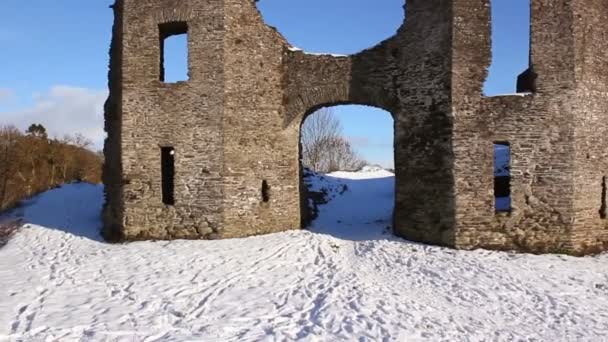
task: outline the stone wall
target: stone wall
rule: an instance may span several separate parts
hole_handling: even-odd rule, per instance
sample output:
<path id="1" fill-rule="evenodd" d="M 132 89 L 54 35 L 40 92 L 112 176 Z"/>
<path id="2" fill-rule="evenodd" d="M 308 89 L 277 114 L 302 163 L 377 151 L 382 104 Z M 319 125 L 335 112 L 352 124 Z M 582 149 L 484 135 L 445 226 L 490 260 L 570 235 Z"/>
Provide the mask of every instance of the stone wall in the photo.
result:
<path id="1" fill-rule="evenodd" d="M 472 248 L 512 249 L 535 252 L 564 252 L 582 254 L 601 250 L 606 247 L 606 221 L 600 219 L 602 169 L 605 170 L 606 116 L 605 86 L 606 60 L 602 52 L 607 25 L 600 20 L 606 17 L 605 5 L 602 1 L 531 0 L 531 64 L 527 75 L 534 74 L 534 93 L 487 98 L 482 95 L 481 88 L 486 76 L 485 71 L 490 62 L 490 9 L 488 0 L 482 5 L 463 0 L 455 15 L 457 23 L 454 40 L 454 89 L 453 96 L 455 123 L 456 177 L 457 247 Z M 511 146 L 511 179 L 513 212 L 496 214 L 493 204 L 493 145 L 497 141 L 508 141 Z M 583 31 L 590 25 L 594 27 L 595 33 Z M 581 68 L 592 72 L 583 75 Z M 590 44 L 586 40 L 597 40 Z"/>
<path id="2" fill-rule="evenodd" d="M 122 111 L 121 107 L 122 101 L 122 54 L 123 18 L 122 14 L 124 9 L 122 1 L 118 0 L 113 7 L 115 16 L 112 33 L 113 34 L 110 51 L 110 70 L 108 75 L 110 92 L 104 107 L 105 116 L 104 125 L 107 136 L 104 146 L 105 161 L 103 167 L 102 179 L 105 186 L 104 191 L 105 201 L 102 214 L 104 225 L 102 232 L 107 240 L 119 240 L 123 238 L 123 219 L 124 205 L 122 191 L 123 174 L 121 161 L 122 157 L 121 143 L 122 131 Z"/>
<path id="3" fill-rule="evenodd" d="M 487 98 L 482 95 L 482 88 L 491 60 L 490 0 L 475 2 L 460 0 L 455 8 L 456 26 L 454 40 L 454 73 L 453 112 L 455 117 L 456 185 L 457 237 L 456 245 L 463 248 L 480 247 L 499 249 L 516 249 L 536 252 L 561 251 L 569 248 L 569 235 L 573 213 L 572 193 L 573 183 L 573 135 L 571 101 L 573 82 L 573 71 L 570 51 L 572 47 L 571 16 L 564 1 L 532 0 L 531 35 L 531 69 L 536 73 L 536 93 Z M 511 169 L 512 209 L 511 213 L 495 213 L 493 188 L 493 142 L 509 142 L 511 151 Z M 560 52 L 555 45 L 560 45 Z"/>
<path id="4" fill-rule="evenodd" d="M 602 190 L 604 178 L 608 176 L 608 90 L 608 25 L 608 2 L 600 0 L 574 1 L 575 35 L 575 70 L 576 88 L 574 96 L 574 132 L 575 142 L 574 205 L 575 217 L 572 235 L 573 248 L 582 252 L 595 252 L 608 249 L 608 220 L 599 213 L 602 208 L 602 195 L 606 204 L 606 192 Z"/>
<path id="5" fill-rule="evenodd" d="M 120 240 L 193 238 L 202 239 L 241 237 L 302 228 L 301 168 L 299 158 L 299 130 L 305 117 L 320 107 L 342 104 L 362 104 L 389 110 L 395 121 L 396 193 L 394 223 L 395 233 L 411 240 L 463 248 L 517 249 L 522 251 L 587 253 L 607 247 L 606 221 L 599 218 L 602 174 L 606 176 L 605 123 L 607 59 L 600 52 L 606 43 L 606 6 L 602 0 L 532 0 L 532 37 L 531 64 L 526 79 L 535 93 L 488 98 L 481 93 L 490 61 L 490 0 L 409 0 L 405 9 L 407 19 L 394 36 L 372 48 L 350 56 L 312 55 L 293 49 L 277 31 L 265 24 L 253 0 L 117 0 L 114 33 L 111 50 L 110 97 L 106 106 L 106 181 L 105 236 Z M 188 26 L 189 80 L 172 84 L 161 82 L 161 27 L 175 22 Z M 493 142 L 508 141 L 511 145 L 513 209 L 510 213 L 495 213 L 493 189 Z M 161 147 L 175 147 L 175 205 L 164 205 L 161 198 Z"/>
<path id="6" fill-rule="evenodd" d="M 115 26 L 122 28 L 119 37 L 115 39 L 121 47 L 120 52 L 113 53 L 112 70 L 120 70 L 120 80 L 111 84 L 111 99 L 120 99 L 120 105 L 109 108 L 105 119 L 117 117 L 121 130 L 110 128 L 105 151 L 109 160 L 119 159 L 115 167 L 105 169 L 108 179 L 114 179 L 108 186 L 107 208 L 117 212 L 106 211 L 106 235 L 127 239 L 188 238 L 209 238 L 217 234 L 223 222 L 221 201 L 224 191 L 224 180 L 221 174 L 223 157 L 224 57 L 224 1 L 191 1 L 126 0 L 117 2 L 115 8 L 118 13 Z M 160 82 L 160 40 L 159 25 L 172 22 L 188 22 L 190 64 L 189 69 L 189 81 L 172 84 Z M 173 146 L 176 151 L 176 201 L 180 205 L 166 206 L 161 200 L 160 150 L 164 146 Z"/>

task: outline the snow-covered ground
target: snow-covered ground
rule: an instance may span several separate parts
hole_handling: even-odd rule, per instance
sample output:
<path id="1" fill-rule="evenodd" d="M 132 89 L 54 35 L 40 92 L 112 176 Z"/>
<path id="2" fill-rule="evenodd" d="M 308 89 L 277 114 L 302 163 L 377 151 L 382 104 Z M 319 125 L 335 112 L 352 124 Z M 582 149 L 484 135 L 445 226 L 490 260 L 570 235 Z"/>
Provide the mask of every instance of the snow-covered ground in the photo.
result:
<path id="1" fill-rule="evenodd" d="M 29 223 L 0 252 L 0 340 L 23 341 L 421 341 L 603 341 L 608 335 L 608 255 L 580 258 L 553 255 L 539 256 L 483 251 L 466 252 L 411 243 L 394 237 L 389 233 L 394 178 L 384 170 L 369 170 L 358 173 L 341 173 L 311 179 L 316 189 L 333 189 L 334 199 L 320 209 L 320 214 L 310 231 L 298 231 L 241 239 L 218 241 L 141 242 L 117 245 L 103 243 L 98 234 L 102 187 L 76 183 L 48 192 L 33 200 L 18 213 Z"/>

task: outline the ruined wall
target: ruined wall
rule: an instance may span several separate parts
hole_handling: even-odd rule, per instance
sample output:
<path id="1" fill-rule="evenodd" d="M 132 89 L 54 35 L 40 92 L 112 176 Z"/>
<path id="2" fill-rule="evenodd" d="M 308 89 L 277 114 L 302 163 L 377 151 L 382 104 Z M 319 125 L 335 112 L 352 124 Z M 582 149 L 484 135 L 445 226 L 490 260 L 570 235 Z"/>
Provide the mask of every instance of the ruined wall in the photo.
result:
<path id="1" fill-rule="evenodd" d="M 222 236 L 231 237 L 254 235 L 299 228 L 300 218 L 297 142 L 290 133 L 283 130 L 283 108 L 284 50 L 287 43 L 275 30 L 265 25 L 253 1 L 225 0 L 226 33 L 224 39 L 224 67 L 226 74 L 224 85 L 225 100 L 224 105 L 224 176 L 225 193 L 223 198 L 224 216 Z M 264 202 L 262 196 L 262 185 L 265 180 L 268 186 L 269 200 Z"/>
<path id="2" fill-rule="evenodd" d="M 605 136 L 606 58 L 599 53 L 606 43 L 604 26 L 606 5 L 600 0 L 532 0 L 532 34 L 531 65 L 526 75 L 535 93 L 488 98 L 481 93 L 490 63 L 490 0 L 441 0 L 407 1 L 406 20 L 393 37 L 353 56 L 310 55 L 292 48 L 277 31 L 264 23 L 253 0 L 118 0 L 115 6 L 116 18 L 111 52 L 110 97 L 106 106 L 106 203 L 104 214 L 106 236 L 119 239 L 230 238 L 301 228 L 301 170 L 299 158 L 299 131 L 305 117 L 325 105 L 362 104 L 389 110 L 395 121 L 396 192 L 394 222 L 395 233 L 411 240 L 464 248 L 513 249 L 536 252 L 581 252 L 600 248 L 606 239 L 606 221 L 599 217 L 602 172 L 606 172 Z M 170 84 L 161 81 L 160 27 L 177 22 L 187 26 L 189 37 L 189 81 Z M 493 142 L 509 141 L 512 154 L 512 212 L 497 214 L 494 207 Z M 161 147 L 175 147 L 175 205 L 164 205 L 161 199 Z"/>
<path id="3" fill-rule="evenodd" d="M 397 61 L 391 75 L 392 77 L 386 88 L 393 88 L 396 94 L 395 127 L 395 140 L 396 198 L 394 216 L 394 231 L 400 236 L 417 241 L 445 245 L 454 245 L 454 187 L 453 166 L 454 161 L 453 148 L 453 118 L 451 112 L 451 45 L 453 20 L 451 1 L 411 1 L 407 3 L 406 21 L 404 26 L 387 50 Z M 373 72 L 368 76 L 373 79 Z M 382 96 L 380 91 L 376 96 Z"/>
<path id="4" fill-rule="evenodd" d="M 536 93 L 486 98 L 482 94 L 482 88 L 491 59 L 490 4 L 487 0 L 481 5 L 467 1 L 459 1 L 455 8 L 456 21 L 461 23 L 456 27 L 454 41 L 454 96 L 456 173 L 457 246 L 464 248 L 516 249 L 536 252 L 565 251 L 570 247 L 570 232 L 573 213 L 573 143 L 572 114 L 573 64 L 572 15 L 568 1 L 532 0 L 531 35 L 531 69 L 536 75 Z M 493 142 L 510 142 L 511 156 L 511 173 L 512 211 L 508 213 L 496 213 L 493 192 Z"/>
<path id="5" fill-rule="evenodd" d="M 122 237 L 127 239 L 186 238 L 210 237 L 218 231 L 222 218 L 221 203 L 217 200 L 223 197 L 223 181 L 220 175 L 223 157 L 222 143 L 223 139 L 222 125 L 224 94 L 223 41 L 225 28 L 223 21 L 224 1 L 193 0 L 189 1 L 125 0 L 121 4 L 121 16 L 116 20 L 122 20 L 121 53 L 121 82 L 111 88 L 111 97 L 120 98 L 121 108 L 112 108 L 107 116 L 118 116 L 123 130 L 109 133 L 110 137 L 120 134 L 120 176 L 113 174 L 107 177 L 120 178 L 112 187 L 121 187 L 119 198 L 108 198 L 110 208 L 116 203 L 124 202 L 124 209 L 116 220 Z M 159 25 L 171 22 L 187 22 L 190 54 L 189 81 L 171 84 L 160 81 L 160 40 Z M 175 206 L 165 206 L 161 200 L 161 184 L 160 149 L 164 146 L 173 146 L 176 152 Z M 106 149 L 106 154 L 115 157 L 117 153 L 112 149 Z"/>
<path id="6" fill-rule="evenodd" d="M 122 38 L 123 34 L 122 27 L 123 23 L 122 14 L 124 9 L 122 1 L 116 1 L 113 9 L 115 17 L 113 26 L 110 53 L 110 70 L 108 74 L 110 93 L 104 107 L 104 128 L 107 133 L 107 137 L 104 144 L 104 151 L 105 161 L 103 167 L 103 177 L 105 201 L 102 214 L 104 222 L 103 234 L 107 240 L 120 240 L 123 236 L 123 216 L 124 206 L 122 194 L 122 165 L 121 161 L 122 155 L 121 147 L 122 129 L 122 82 Z"/>
<path id="7" fill-rule="evenodd" d="M 392 113 L 395 124 L 395 142 L 396 196 L 394 222 L 394 230 L 398 235 L 419 241 L 452 246 L 454 240 L 452 154 L 451 148 L 452 126 L 450 111 L 450 67 L 451 7 L 449 1 L 409 2 L 406 9 L 406 21 L 395 36 L 371 48 L 349 57 L 317 56 L 296 52 L 289 52 L 289 72 L 287 106 L 288 129 L 295 132 L 307 115 L 322 106 L 350 103 L 379 107 Z"/>
<path id="8" fill-rule="evenodd" d="M 454 114 L 457 119 L 455 133 L 457 200 L 457 246 L 466 248 L 481 247 L 503 249 L 515 249 L 539 252 L 566 250 L 569 246 L 572 217 L 573 161 L 573 120 L 570 100 L 573 86 L 572 31 L 571 9 L 567 1 L 532 0 L 531 28 L 532 32 L 531 68 L 537 75 L 535 93 L 489 98 L 483 96 L 481 90 L 490 61 L 490 12 L 489 1 L 483 1 L 483 7 L 461 0 L 455 15 L 463 25 L 455 30 L 454 44 L 457 57 L 454 62 Z M 511 175 L 512 211 L 508 213 L 496 213 L 494 206 L 493 185 L 493 143 L 497 141 L 509 142 L 511 149 Z"/>
<path id="9" fill-rule="evenodd" d="M 456 26 L 454 41 L 454 96 L 456 172 L 457 246 L 463 248 L 515 249 L 536 252 L 558 252 L 585 253 L 588 245 L 598 245 L 597 237 L 605 226 L 599 220 L 601 157 L 593 164 L 586 157 L 586 151 L 595 151 L 598 156 L 605 152 L 605 125 L 601 124 L 605 102 L 590 98 L 588 88 L 577 73 L 579 68 L 592 64 L 599 65 L 592 75 L 588 74 L 591 83 L 604 88 L 606 79 L 597 79 L 606 69 L 601 63 L 585 61 L 575 55 L 583 50 L 580 43 L 592 35 L 580 31 L 578 26 L 591 16 L 575 13 L 575 1 L 531 0 L 531 70 L 534 75 L 534 93 L 485 98 L 480 91 L 490 62 L 490 12 L 489 1 L 484 1 L 484 7 L 464 0 L 455 6 Z M 493 145 L 497 140 L 511 143 L 511 164 L 512 213 L 495 213 L 493 193 Z M 599 2 L 581 0 L 576 5 L 601 17 L 605 16 L 598 8 Z M 598 32 L 607 32 L 597 18 L 594 24 Z M 597 34 L 595 46 L 599 46 L 602 34 Z M 594 50 L 590 55 L 603 60 Z M 587 124 L 594 121 L 595 129 Z"/>
<path id="10" fill-rule="evenodd" d="M 406 171 L 398 174 L 398 182 L 403 188 L 397 200 L 398 211 L 411 213 L 395 217 L 400 235 L 415 234 L 429 242 L 451 244 L 453 231 L 444 238 L 438 231 L 449 231 L 453 198 L 451 171 L 449 104 L 449 7 L 446 1 L 419 2 L 408 7 L 409 22 L 392 38 L 355 56 L 309 55 L 293 49 L 276 30 L 265 25 L 252 0 L 196 1 L 125 0 L 115 20 L 125 29 L 114 34 L 123 49 L 111 69 L 122 69 L 121 82 L 112 84 L 113 98 L 120 98 L 121 108 L 108 108 L 108 118 L 118 115 L 122 131 L 112 128 L 111 141 L 120 141 L 121 154 L 109 147 L 107 151 L 122 167 L 107 170 L 107 178 L 117 180 L 111 187 L 118 194 L 108 198 L 108 208 L 117 208 L 115 212 L 107 211 L 106 228 L 125 239 L 222 238 L 252 235 L 301 228 L 299 129 L 305 117 L 321 106 L 352 103 L 376 106 L 387 110 L 396 116 L 397 156 Z M 189 81 L 173 84 L 161 83 L 159 26 L 177 22 L 186 23 L 189 36 Z M 164 205 L 161 200 L 160 147 L 175 147 L 175 205 Z M 262 183 L 268 186 L 268 202 L 262 196 Z M 442 139 L 429 139 L 433 134 Z M 427 227 L 440 227 L 432 232 Z"/>
<path id="11" fill-rule="evenodd" d="M 605 212 L 606 208 L 602 206 L 602 196 L 606 204 L 606 193 L 603 189 L 603 178 L 608 176 L 608 57 L 608 2 L 600 0 L 575 1 L 574 9 L 575 27 L 575 65 L 576 90 L 574 96 L 574 128 L 575 146 L 574 203 L 575 217 L 572 237 L 575 250 L 587 252 L 595 252 L 608 249 L 608 220 L 600 214 L 600 210 Z"/>

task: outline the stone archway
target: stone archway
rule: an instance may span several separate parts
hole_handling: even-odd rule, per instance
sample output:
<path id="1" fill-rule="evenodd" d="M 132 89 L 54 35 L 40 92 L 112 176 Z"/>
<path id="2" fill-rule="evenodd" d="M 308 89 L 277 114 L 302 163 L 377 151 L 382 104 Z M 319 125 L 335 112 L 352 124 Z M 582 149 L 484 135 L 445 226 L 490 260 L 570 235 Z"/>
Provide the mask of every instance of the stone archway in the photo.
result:
<path id="1" fill-rule="evenodd" d="M 341 104 L 315 109 L 303 117 L 300 130 L 300 171 L 299 175 L 302 216 L 302 227 L 348 239 L 352 238 L 359 239 L 364 236 L 373 237 L 376 226 L 381 226 L 379 232 L 385 234 L 392 229 L 394 205 L 394 119 L 391 113 L 376 107 L 359 105 Z M 340 152 L 345 153 L 348 157 L 340 159 Z"/>

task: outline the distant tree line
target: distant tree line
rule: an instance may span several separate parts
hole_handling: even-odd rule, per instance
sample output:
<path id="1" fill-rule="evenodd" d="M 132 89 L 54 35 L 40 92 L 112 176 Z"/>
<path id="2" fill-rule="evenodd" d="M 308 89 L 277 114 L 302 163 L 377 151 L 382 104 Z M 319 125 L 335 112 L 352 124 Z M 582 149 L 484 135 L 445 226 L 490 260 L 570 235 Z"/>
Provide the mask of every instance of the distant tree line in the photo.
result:
<path id="1" fill-rule="evenodd" d="M 77 134 L 73 136 L 67 135 L 60 139 L 49 139 L 45 127 L 39 124 L 33 124 L 23 133 L 13 126 L 0 126 L 0 211 L 13 207 L 22 200 L 56 187 L 64 183 L 79 181 L 94 183 L 101 183 L 101 172 L 103 160 L 101 154 L 91 151 L 92 142 L 81 134 Z"/>
<path id="2" fill-rule="evenodd" d="M 312 114 L 306 119 L 302 125 L 301 134 L 301 140 L 302 162 L 304 166 L 314 171 L 322 173 L 328 173 L 338 171 L 355 171 L 360 169 L 368 163 L 365 160 L 361 159 L 352 146 L 349 140 L 343 135 L 340 121 L 329 108 L 324 108 Z"/>

